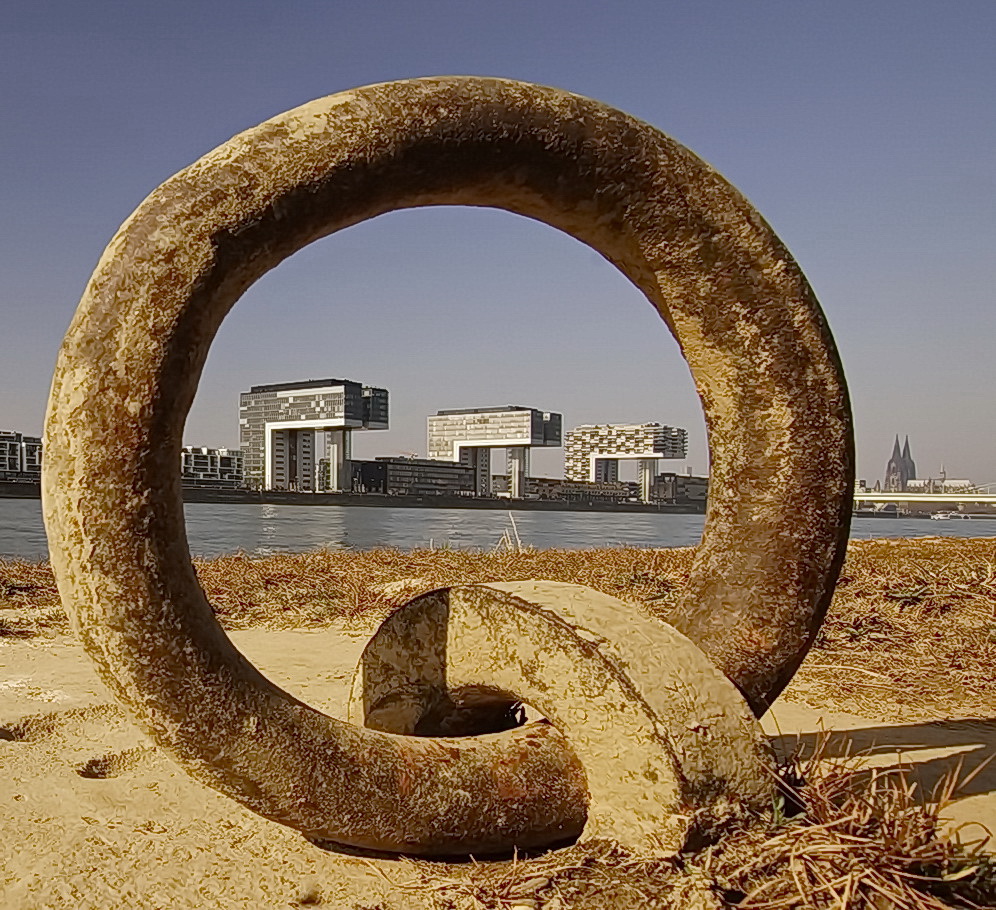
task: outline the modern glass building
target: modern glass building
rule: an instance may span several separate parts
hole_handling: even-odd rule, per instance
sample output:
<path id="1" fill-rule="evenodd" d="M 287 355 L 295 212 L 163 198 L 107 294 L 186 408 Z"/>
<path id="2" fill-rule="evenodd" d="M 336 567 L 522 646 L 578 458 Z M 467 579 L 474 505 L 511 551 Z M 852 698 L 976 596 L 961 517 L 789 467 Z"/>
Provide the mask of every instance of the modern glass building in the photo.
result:
<path id="1" fill-rule="evenodd" d="M 203 486 L 237 488 L 243 485 L 242 453 L 239 449 L 195 447 L 185 446 L 181 451 L 181 477 L 183 484 L 190 486 Z"/>
<path id="2" fill-rule="evenodd" d="M 310 491 L 317 490 L 317 456 L 316 433 L 325 432 L 326 451 L 329 462 L 329 490 L 344 491 L 350 488 L 351 431 L 359 429 L 387 429 L 389 424 L 388 390 L 341 379 L 319 379 L 256 386 L 240 395 L 240 444 L 246 485 L 253 488 Z"/>
<path id="3" fill-rule="evenodd" d="M 491 450 L 504 447 L 507 454 L 507 472 L 509 476 L 509 494 L 511 498 L 523 498 L 526 494 L 526 482 L 529 471 L 529 451 L 533 446 L 554 447 L 562 445 L 562 414 L 518 406 L 442 410 L 428 418 L 428 458 L 461 463 L 474 468 L 475 495 L 491 496 Z"/>
<path id="4" fill-rule="evenodd" d="M 444 495 L 451 496 L 474 496 L 474 471 L 470 466 L 438 460 L 401 457 L 379 457 L 372 461 L 353 461 L 353 488 L 358 491 L 391 495 L 426 496 Z"/>
<path id="5" fill-rule="evenodd" d="M 9 431 L 0 431 L 0 479 L 36 481 L 40 479 L 42 451 L 42 443 L 39 437 L 24 436 L 20 433 Z"/>

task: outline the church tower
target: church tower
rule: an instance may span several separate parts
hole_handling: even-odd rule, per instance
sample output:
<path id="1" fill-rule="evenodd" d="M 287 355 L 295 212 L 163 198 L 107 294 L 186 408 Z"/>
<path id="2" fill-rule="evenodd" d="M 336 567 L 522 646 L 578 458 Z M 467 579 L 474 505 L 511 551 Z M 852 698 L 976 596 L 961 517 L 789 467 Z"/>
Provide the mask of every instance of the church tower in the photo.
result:
<path id="1" fill-rule="evenodd" d="M 905 475 L 904 490 L 909 480 L 913 480 L 917 479 L 916 471 L 916 467 L 911 455 L 908 435 L 907 434 L 902 453 L 902 458 L 905 470 Z"/>
<path id="2" fill-rule="evenodd" d="M 906 465 L 897 434 L 895 439 L 893 451 L 886 468 L 885 473 L 884 492 L 904 492 L 906 484 Z"/>
<path id="3" fill-rule="evenodd" d="M 887 464 L 883 488 L 885 492 L 907 492 L 909 481 L 916 479 L 916 466 L 911 455 L 908 434 L 901 449 L 898 434 L 895 438 L 892 454 Z"/>

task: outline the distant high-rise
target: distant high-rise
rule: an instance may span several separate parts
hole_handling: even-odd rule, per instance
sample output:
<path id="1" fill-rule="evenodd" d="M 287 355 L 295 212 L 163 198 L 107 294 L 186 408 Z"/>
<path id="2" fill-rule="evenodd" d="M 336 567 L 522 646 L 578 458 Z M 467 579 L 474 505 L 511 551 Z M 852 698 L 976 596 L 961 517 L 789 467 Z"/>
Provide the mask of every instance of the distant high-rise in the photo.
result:
<path id="1" fill-rule="evenodd" d="M 329 490 L 348 491 L 350 484 L 351 431 L 355 429 L 388 429 L 388 393 L 386 389 L 365 386 L 349 380 L 320 379 L 255 386 L 240 395 L 240 440 L 246 486 L 257 488 L 315 492 L 317 484 L 316 431 L 325 431 L 329 464 Z"/>

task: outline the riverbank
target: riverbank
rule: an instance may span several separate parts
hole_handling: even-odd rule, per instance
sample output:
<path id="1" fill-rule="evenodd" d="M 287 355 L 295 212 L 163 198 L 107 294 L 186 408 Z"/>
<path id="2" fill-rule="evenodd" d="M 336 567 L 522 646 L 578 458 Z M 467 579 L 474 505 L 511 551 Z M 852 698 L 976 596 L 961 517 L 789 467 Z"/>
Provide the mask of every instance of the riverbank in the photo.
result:
<path id="1" fill-rule="evenodd" d="M 555 512 L 608 512 L 658 514 L 705 514 L 705 503 L 673 504 L 669 503 L 613 502 L 579 502 L 555 500 L 516 500 L 499 497 L 474 497 L 443 495 L 422 496 L 345 493 L 306 493 L 283 491 L 268 491 L 184 486 L 183 492 L 184 503 L 357 507 L 407 509 L 460 509 Z M 0 480 L 0 498 L 27 499 L 40 499 L 40 484 Z"/>
<path id="2" fill-rule="evenodd" d="M 577 549 L 613 547 L 663 548 L 693 546 L 700 542 L 706 517 L 700 514 L 645 514 L 537 511 L 512 512 L 508 509 L 354 508 L 259 504 L 186 503 L 184 509 L 187 542 L 194 556 L 210 558 L 241 552 L 262 556 L 282 552 L 298 553 L 318 549 L 367 549 L 391 547 L 407 550 L 422 548 L 491 549 L 506 537 L 527 547 Z M 0 499 L 0 555 L 30 559 L 46 559 L 48 551 L 40 501 L 25 499 Z M 886 520 L 856 516 L 851 523 L 850 538 L 996 537 L 996 519 L 957 521 Z"/>
<path id="3" fill-rule="evenodd" d="M 832 605 L 814 647 L 830 670 L 816 670 L 808 663 L 792 685 L 797 688 L 812 686 L 821 699 L 826 693 L 848 708 L 872 708 L 887 691 L 901 716 L 918 719 L 940 714 L 988 717 L 996 703 L 996 603 L 996 538 L 902 538 L 851 541 Z M 570 549 L 521 547 L 507 538 L 488 550 L 418 549 L 319 550 L 256 557 L 243 553 L 193 561 L 201 583 L 223 626 L 232 629 L 321 628 L 336 620 L 370 626 L 419 591 L 456 584 L 538 578 L 583 584 L 633 603 L 665 621 L 684 588 L 695 554 L 694 546 L 669 549 L 626 547 Z M 48 563 L 0 558 L 0 637 L 26 637 L 68 630 Z"/>
<path id="4" fill-rule="evenodd" d="M 524 906 L 541 910 L 617 910 L 644 907 L 720 910 L 756 906 L 742 896 L 757 887 L 786 907 L 801 869 L 831 881 L 850 875 L 852 895 L 921 881 L 914 876 L 966 875 L 932 887 L 935 894 L 987 883 L 987 860 L 966 859 L 945 839 L 952 824 L 996 822 L 996 762 L 982 768 L 941 810 L 922 809 L 906 794 L 903 774 L 928 792 L 950 772 L 967 779 L 996 750 L 996 621 L 996 542 L 991 539 L 852 541 L 833 603 L 815 646 L 764 725 L 780 755 L 801 749 L 802 760 L 787 764 L 807 777 L 800 790 L 804 813 L 789 820 L 776 815 L 676 864 L 666 858 L 630 855 L 611 844 L 586 844 L 530 859 L 455 864 L 353 856 L 325 850 L 196 783 L 146 740 L 114 705 L 69 631 L 47 563 L 0 559 L 0 765 L 0 905 L 27 908 L 167 907 L 260 910 L 305 906 L 361 910 L 489 910 Z M 204 590 L 232 640 L 271 680 L 318 709 L 341 717 L 357 655 L 382 616 L 420 591 L 441 585 L 536 577 L 586 584 L 630 602 L 635 610 L 666 619 L 687 581 L 695 549 L 608 548 L 580 550 L 518 548 L 507 543 L 490 551 L 418 550 L 319 551 L 254 558 L 242 554 L 194 563 Z M 882 770 L 876 778 L 841 764 L 849 751 Z M 996 892 L 964 890 L 981 905 L 992 906 Z M 967 906 L 942 900 L 903 907 Z M 962 830 L 967 839 L 981 832 L 977 825 Z M 933 828 L 938 811 L 949 828 Z"/>

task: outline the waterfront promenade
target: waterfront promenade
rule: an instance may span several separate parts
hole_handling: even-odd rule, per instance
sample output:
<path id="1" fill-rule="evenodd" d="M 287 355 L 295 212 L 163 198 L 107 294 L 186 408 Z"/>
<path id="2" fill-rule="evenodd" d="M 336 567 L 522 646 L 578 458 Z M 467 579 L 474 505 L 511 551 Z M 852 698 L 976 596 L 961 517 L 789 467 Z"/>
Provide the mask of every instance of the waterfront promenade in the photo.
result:
<path id="1" fill-rule="evenodd" d="M 311 507 L 318 506 L 385 508 L 456 509 L 535 511 L 607 512 L 695 514 L 704 512 L 704 503 L 613 502 L 536 499 L 515 499 L 500 497 L 437 495 L 390 495 L 371 493 L 310 493 L 275 490 L 260 491 L 211 487 L 184 486 L 183 495 L 185 503 L 262 504 Z M 0 480 L 0 499 L 40 499 L 39 483 Z"/>

